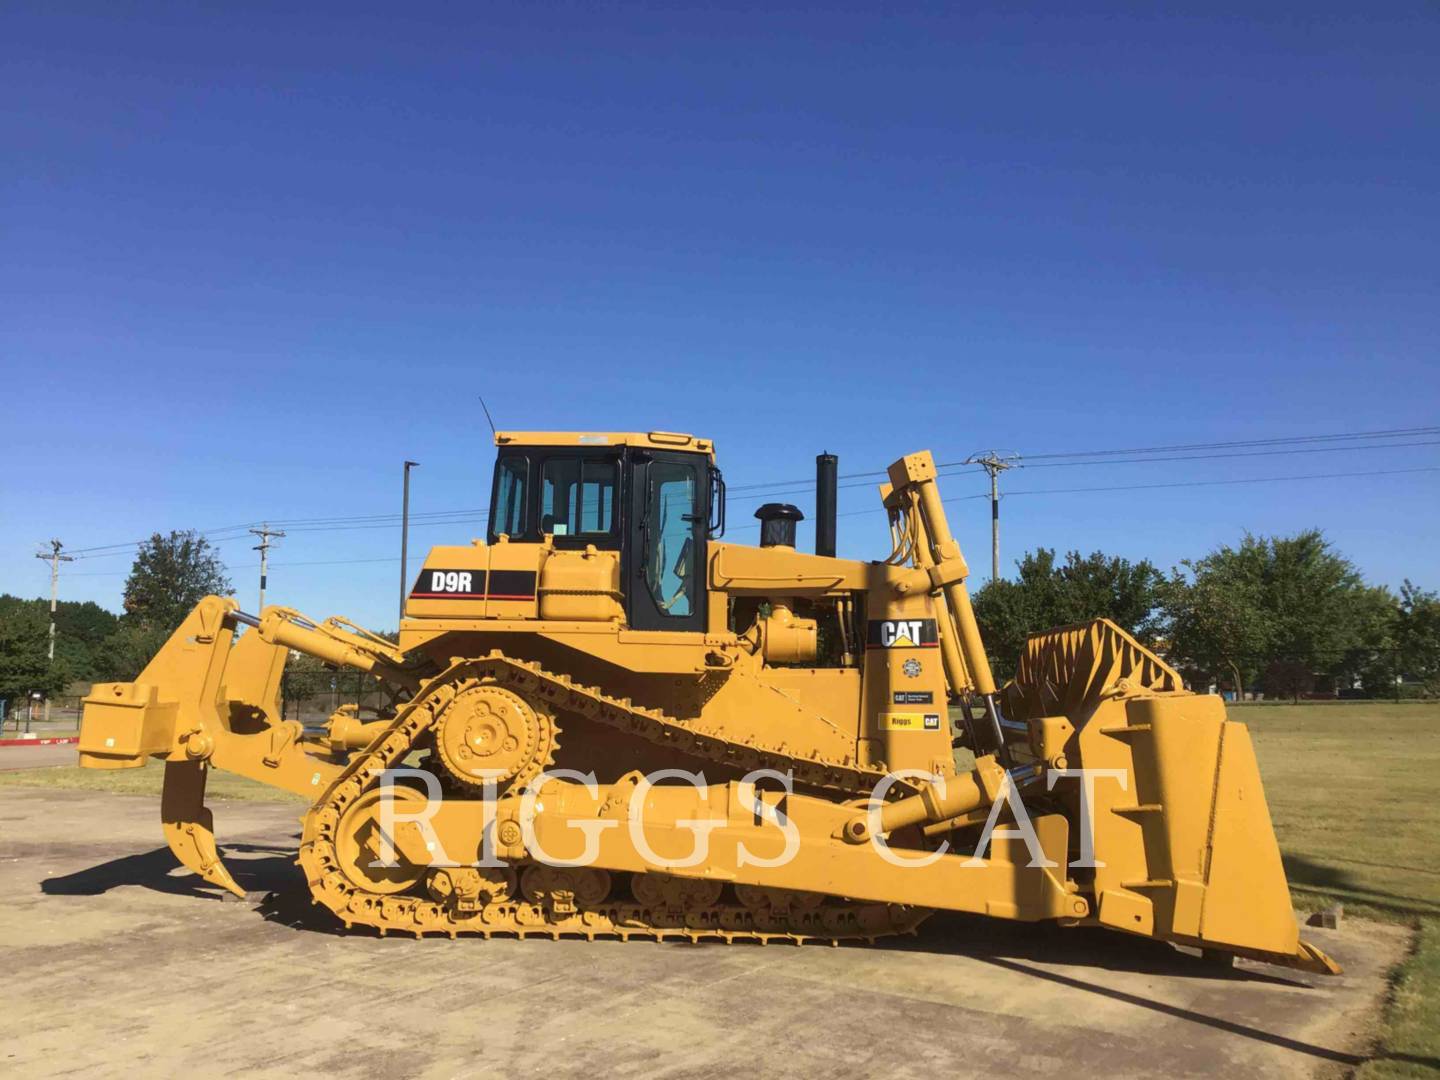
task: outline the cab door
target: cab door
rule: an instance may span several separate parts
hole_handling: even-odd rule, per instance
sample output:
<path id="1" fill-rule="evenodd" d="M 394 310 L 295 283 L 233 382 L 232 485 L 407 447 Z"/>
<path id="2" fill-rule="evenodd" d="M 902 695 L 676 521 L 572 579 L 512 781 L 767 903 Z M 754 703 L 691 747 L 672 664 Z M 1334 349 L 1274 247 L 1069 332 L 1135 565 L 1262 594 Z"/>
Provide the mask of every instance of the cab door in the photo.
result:
<path id="1" fill-rule="evenodd" d="M 630 532 L 625 576 L 629 627 L 636 630 L 705 631 L 707 587 L 705 581 L 707 530 L 708 459 L 702 455 L 663 451 L 640 451 L 631 457 L 632 466 Z"/>

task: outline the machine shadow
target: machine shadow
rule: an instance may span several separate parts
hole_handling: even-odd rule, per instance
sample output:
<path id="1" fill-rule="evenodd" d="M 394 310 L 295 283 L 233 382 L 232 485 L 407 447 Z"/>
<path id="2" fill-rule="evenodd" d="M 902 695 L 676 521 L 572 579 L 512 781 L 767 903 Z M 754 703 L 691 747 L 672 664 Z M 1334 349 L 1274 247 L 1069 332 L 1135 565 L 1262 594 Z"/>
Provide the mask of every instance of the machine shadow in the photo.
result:
<path id="1" fill-rule="evenodd" d="M 240 843 L 224 844 L 220 851 L 235 881 L 246 891 L 246 901 L 263 919 L 298 930 L 328 934 L 366 934 L 362 927 L 348 932 L 334 916 L 310 902 L 309 889 L 295 861 L 295 849 Z M 45 896 L 96 896 L 122 886 L 139 886 L 159 893 L 240 904 L 240 900 L 182 867 L 167 846 L 144 853 L 120 857 L 70 874 L 45 879 L 39 886 Z"/>
<path id="2" fill-rule="evenodd" d="M 215 900 L 235 900 L 227 892 L 208 884 L 180 865 L 168 847 L 159 847 L 149 852 L 121 857 L 65 875 L 45 879 L 39 884 L 43 894 L 58 896 L 89 896 L 100 895 L 120 886 L 138 886 L 162 893 Z M 271 846 L 238 843 L 225 845 L 223 854 L 235 880 L 248 894 L 293 889 L 297 884 L 303 888 L 303 879 L 299 882 L 292 851 Z"/>
<path id="3" fill-rule="evenodd" d="M 1066 928 L 1044 923 L 1019 923 L 960 913 L 939 912 L 925 921 L 915 935 L 878 939 L 873 947 L 896 951 L 968 956 L 980 960 L 1028 961 L 1079 966 L 1103 970 L 1248 983 L 1266 983 L 1292 987 L 1312 985 L 1299 973 L 1254 971 L 1180 951 L 1162 941 L 1123 934 L 1111 930 L 1085 927 Z"/>
<path id="4" fill-rule="evenodd" d="M 1068 928 L 1000 922 L 979 916 L 940 914 L 927 921 L 916 936 L 885 943 L 885 947 L 897 950 L 964 956 L 1018 974 L 1289 1050 L 1316 1060 L 1354 1067 L 1370 1059 L 1366 1056 L 1309 1043 L 1278 1032 L 1171 1004 L 1084 978 L 1082 970 L 1070 973 L 1053 970 L 1057 965 L 1138 974 L 1231 981 L 1249 985 L 1269 984 L 1288 989 L 1317 987 L 1321 978 L 1275 969 L 1264 971 L 1217 965 L 1207 959 L 1179 951 L 1162 942 L 1120 934 L 1097 928 Z"/>
<path id="5" fill-rule="evenodd" d="M 1440 905 L 1426 898 L 1393 893 L 1373 888 L 1360 881 L 1348 870 L 1287 853 L 1283 858 L 1287 878 L 1294 892 L 1315 894 L 1321 897 L 1337 897 L 1346 903 L 1371 908 L 1406 917 L 1434 917 L 1440 914 Z M 1422 873 L 1431 872 L 1421 869 L 1397 866 L 1393 868 Z M 1381 865 L 1353 860 L 1341 860 L 1365 866 Z"/>

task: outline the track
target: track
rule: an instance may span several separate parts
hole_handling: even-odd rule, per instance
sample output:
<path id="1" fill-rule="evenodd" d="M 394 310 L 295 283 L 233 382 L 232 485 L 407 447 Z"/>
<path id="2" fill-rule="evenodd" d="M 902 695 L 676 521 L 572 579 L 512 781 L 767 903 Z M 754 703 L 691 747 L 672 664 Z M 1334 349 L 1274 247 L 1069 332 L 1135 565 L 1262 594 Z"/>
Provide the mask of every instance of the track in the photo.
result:
<path id="1" fill-rule="evenodd" d="M 605 887 L 586 888 L 578 879 L 550 881 L 551 888 L 538 887 L 529 867 L 519 866 L 519 889 L 502 889 L 482 903 L 463 904 L 419 895 L 421 874 L 397 892 L 384 881 L 369 889 L 355 881 L 354 858 L 341 853 L 343 818 L 359 801 L 377 790 L 383 772 L 398 765 L 425 738 L 460 687 L 480 682 L 500 684 L 564 717 L 578 715 L 681 753 L 744 770 L 768 768 L 792 772 L 799 783 L 851 794 L 866 791 L 883 775 L 850 763 L 796 758 L 777 748 L 738 744 L 691 729 L 657 711 L 639 707 L 531 664 L 494 653 L 482 659 L 460 661 L 428 682 L 400 712 L 383 735 L 357 755 L 305 817 L 298 860 L 315 898 L 348 926 L 369 925 L 381 933 L 511 935 L 566 936 L 806 943 L 863 940 L 912 931 L 930 914 L 929 910 L 874 903 L 855 903 L 836 897 L 752 889 L 731 889 L 706 881 L 679 888 L 668 875 L 625 875 L 634 900 L 612 899 L 613 877 L 604 873 Z"/>

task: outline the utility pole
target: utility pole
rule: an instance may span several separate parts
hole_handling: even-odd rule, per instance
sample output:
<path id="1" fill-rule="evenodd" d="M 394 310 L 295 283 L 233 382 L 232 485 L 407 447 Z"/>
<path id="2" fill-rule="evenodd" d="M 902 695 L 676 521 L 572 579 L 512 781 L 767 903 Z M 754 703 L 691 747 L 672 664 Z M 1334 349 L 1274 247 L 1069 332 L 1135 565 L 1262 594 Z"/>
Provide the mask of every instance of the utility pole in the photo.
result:
<path id="1" fill-rule="evenodd" d="M 408 585 L 407 563 L 408 559 L 408 522 L 410 479 L 410 469 L 418 466 L 418 462 L 404 460 L 403 481 L 401 553 L 399 604 L 399 618 L 403 621 Z M 397 621 L 397 631 L 399 626 Z"/>
<path id="2" fill-rule="evenodd" d="M 64 545 L 57 539 L 51 539 L 51 554 L 36 553 L 36 557 L 50 562 L 51 570 L 51 591 L 48 654 L 48 665 L 53 670 L 56 632 L 56 616 L 58 597 L 58 567 L 61 562 L 74 561 L 74 557 L 60 554 Z M 51 695 L 47 692 L 45 698 L 44 720 L 48 723 L 50 716 Z"/>
<path id="3" fill-rule="evenodd" d="M 1002 456 L 993 450 L 982 456 L 974 454 L 963 463 L 981 465 L 989 475 L 992 516 L 992 567 L 991 582 L 998 580 L 1000 559 L 999 548 L 999 497 L 998 478 L 1000 473 L 1016 466 L 1015 462 L 1019 455 L 1015 454 L 1007 454 Z"/>
<path id="4" fill-rule="evenodd" d="M 286 534 L 282 531 L 270 530 L 267 523 L 262 523 L 262 528 L 247 530 L 260 538 L 261 542 L 252 549 L 260 552 L 260 564 L 259 597 L 257 614 L 263 614 L 265 603 L 265 593 L 267 582 L 268 560 L 268 550 L 272 545 L 271 538 L 284 538 Z"/>

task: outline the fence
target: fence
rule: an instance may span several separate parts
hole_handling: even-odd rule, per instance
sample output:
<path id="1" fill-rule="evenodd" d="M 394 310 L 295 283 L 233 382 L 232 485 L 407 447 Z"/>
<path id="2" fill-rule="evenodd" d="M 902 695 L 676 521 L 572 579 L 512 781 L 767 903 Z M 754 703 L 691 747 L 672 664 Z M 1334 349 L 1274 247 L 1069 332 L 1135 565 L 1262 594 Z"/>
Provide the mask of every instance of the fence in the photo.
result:
<path id="1" fill-rule="evenodd" d="M 356 705 L 362 718 L 373 718 L 391 702 L 373 677 L 358 671 L 301 671 L 287 671 L 282 677 L 281 695 L 283 716 L 311 727 L 323 724 L 333 712 L 343 705 Z M 45 720 L 44 701 L 31 702 L 25 698 L 6 702 L 0 717 L 0 734 L 6 735 L 27 733 L 68 734 L 78 730 L 87 687 L 72 687 L 73 692 L 55 696 L 50 700 L 49 721 Z"/>
<path id="2" fill-rule="evenodd" d="M 357 705 L 361 718 L 372 718 L 390 703 L 390 698 L 381 688 L 374 677 L 365 673 L 351 670 L 318 671 L 286 671 L 281 679 L 282 716 L 312 727 L 321 724 L 342 705 Z"/>
<path id="3" fill-rule="evenodd" d="M 6 736 L 28 732 L 46 734 L 68 734 L 78 730 L 82 695 L 76 694 L 66 694 L 51 698 L 48 724 L 45 719 L 45 705 L 43 701 L 31 702 L 23 697 L 15 701 L 6 701 L 0 720 L 0 735 Z"/>

